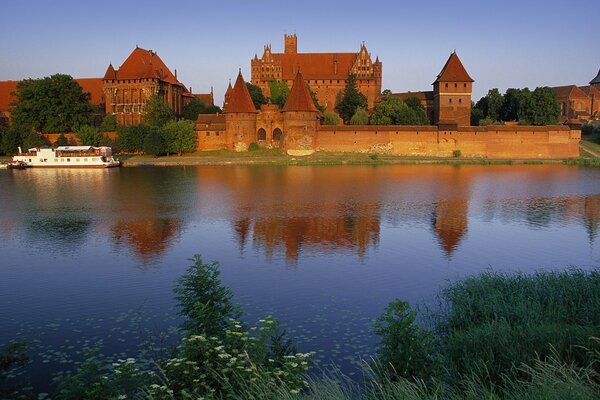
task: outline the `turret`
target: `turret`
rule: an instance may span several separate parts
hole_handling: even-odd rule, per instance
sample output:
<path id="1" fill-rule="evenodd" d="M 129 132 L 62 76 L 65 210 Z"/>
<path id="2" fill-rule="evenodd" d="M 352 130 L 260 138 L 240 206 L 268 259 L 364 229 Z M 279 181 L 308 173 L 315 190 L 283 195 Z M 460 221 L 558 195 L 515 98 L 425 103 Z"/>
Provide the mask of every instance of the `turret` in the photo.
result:
<path id="1" fill-rule="evenodd" d="M 251 143 L 257 141 L 256 124 L 256 115 L 257 111 L 253 103 L 240 69 L 237 79 L 229 97 L 224 111 L 225 115 L 228 146 L 229 150 L 242 151 L 246 151 Z"/>
<path id="2" fill-rule="evenodd" d="M 599 69 L 598 73 L 594 79 L 591 80 L 589 84 L 592 86 L 594 86 L 599 89 L 600 89 L 600 71 Z"/>
<path id="3" fill-rule="evenodd" d="M 453 52 L 434 82 L 434 124 L 455 124 L 459 126 L 470 126 L 472 83 L 475 81 L 470 77 L 455 51 Z"/>
<path id="4" fill-rule="evenodd" d="M 284 37 L 284 53 L 289 54 L 297 54 L 297 37 L 295 33 L 293 35 L 289 35 L 285 34 Z"/>

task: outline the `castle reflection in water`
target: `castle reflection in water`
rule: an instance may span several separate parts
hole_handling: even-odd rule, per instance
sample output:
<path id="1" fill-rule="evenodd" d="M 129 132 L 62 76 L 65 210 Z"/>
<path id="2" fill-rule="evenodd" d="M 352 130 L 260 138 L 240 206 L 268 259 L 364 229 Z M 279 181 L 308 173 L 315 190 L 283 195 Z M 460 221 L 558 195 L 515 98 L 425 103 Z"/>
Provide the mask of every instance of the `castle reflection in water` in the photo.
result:
<path id="1" fill-rule="evenodd" d="M 15 235 L 20 229 L 30 242 L 49 241 L 53 246 L 67 248 L 80 245 L 91 237 L 108 237 L 117 252 L 125 246 L 144 264 L 159 260 L 183 235 L 194 234 L 190 225 L 209 220 L 221 221 L 228 224 L 241 252 L 251 249 L 265 254 L 267 261 L 277 254 L 294 263 L 306 253 L 354 253 L 361 258 L 381 243 L 382 225 L 393 227 L 425 225 L 430 227 L 431 235 L 443 257 L 450 259 L 469 235 L 469 224 L 472 219 L 507 221 L 535 229 L 574 223 L 584 226 L 591 246 L 597 240 L 600 217 L 600 194 L 594 193 L 568 195 L 556 189 L 561 183 L 577 181 L 577 170 L 558 166 L 408 166 L 387 167 L 207 167 L 127 169 L 111 173 L 92 171 L 27 171 L 26 179 L 14 182 L 16 189 L 14 200 L 3 205 L 1 235 Z M 45 173 L 43 183 L 50 179 L 61 184 L 40 184 L 38 173 Z M 22 205 L 28 195 L 35 205 Z M 83 192 L 82 187 L 92 188 Z"/>

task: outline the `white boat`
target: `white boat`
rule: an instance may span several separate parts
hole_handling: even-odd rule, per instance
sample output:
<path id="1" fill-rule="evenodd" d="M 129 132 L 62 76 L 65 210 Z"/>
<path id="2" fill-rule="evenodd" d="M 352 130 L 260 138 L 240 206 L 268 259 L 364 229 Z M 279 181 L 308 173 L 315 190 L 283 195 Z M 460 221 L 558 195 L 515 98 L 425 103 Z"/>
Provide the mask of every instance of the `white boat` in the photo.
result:
<path id="1" fill-rule="evenodd" d="M 13 157 L 13 162 L 21 162 L 25 163 L 27 167 L 92 168 L 101 168 L 116 167 L 120 165 L 119 161 L 114 159 L 112 155 L 112 147 L 75 146 L 60 146 L 55 149 L 49 148 L 31 148 L 24 154 L 19 147 L 19 154 Z"/>

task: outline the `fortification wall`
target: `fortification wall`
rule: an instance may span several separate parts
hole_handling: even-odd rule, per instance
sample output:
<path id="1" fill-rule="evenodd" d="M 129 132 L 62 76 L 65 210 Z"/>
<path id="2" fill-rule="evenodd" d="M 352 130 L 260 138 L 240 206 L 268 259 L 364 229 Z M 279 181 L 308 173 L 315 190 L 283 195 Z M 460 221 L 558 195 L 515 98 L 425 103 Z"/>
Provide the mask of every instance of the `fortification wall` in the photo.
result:
<path id="1" fill-rule="evenodd" d="M 321 126 L 317 128 L 316 149 L 322 151 L 379 153 L 406 156 L 452 157 L 455 150 L 460 150 L 462 157 L 495 158 L 558 158 L 579 157 L 580 130 L 572 130 L 565 125 L 558 126 L 501 126 L 459 127 L 455 130 L 439 130 L 437 126 Z"/>
<path id="2" fill-rule="evenodd" d="M 212 150 L 226 150 L 228 146 L 227 136 L 225 131 L 211 130 L 212 131 L 202 130 L 196 130 L 197 138 L 197 151 Z"/>

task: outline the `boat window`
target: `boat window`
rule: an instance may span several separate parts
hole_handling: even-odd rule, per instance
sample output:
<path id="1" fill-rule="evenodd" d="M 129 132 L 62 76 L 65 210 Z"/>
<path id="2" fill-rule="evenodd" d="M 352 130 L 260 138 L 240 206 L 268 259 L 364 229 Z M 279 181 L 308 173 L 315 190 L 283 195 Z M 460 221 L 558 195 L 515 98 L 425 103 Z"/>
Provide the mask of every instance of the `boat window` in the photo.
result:
<path id="1" fill-rule="evenodd" d="M 76 158 L 76 162 L 79 162 L 80 160 L 80 158 Z"/>
<path id="2" fill-rule="evenodd" d="M 88 158 L 84 158 L 84 161 L 87 162 L 88 160 Z"/>
<path id="3" fill-rule="evenodd" d="M 57 160 L 55 157 L 54 162 L 58 162 L 58 158 Z"/>
<path id="4" fill-rule="evenodd" d="M 67 162 L 70 162 L 70 158 L 67 158 Z"/>

